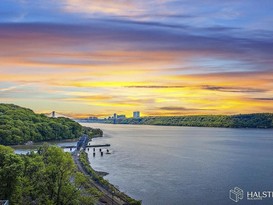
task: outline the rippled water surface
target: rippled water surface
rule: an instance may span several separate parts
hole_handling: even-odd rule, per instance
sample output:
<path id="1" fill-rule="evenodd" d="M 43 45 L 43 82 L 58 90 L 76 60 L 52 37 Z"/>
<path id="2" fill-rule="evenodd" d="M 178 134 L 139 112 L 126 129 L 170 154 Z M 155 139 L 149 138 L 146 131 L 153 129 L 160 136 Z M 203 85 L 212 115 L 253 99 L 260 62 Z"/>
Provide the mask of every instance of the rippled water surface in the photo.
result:
<path id="1" fill-rule="evenodd" d="M 95 157 L 93 157 L 93 150 L 90 149 L 89 156 L 93 168 L 99 171 L 104 171 L 110 173 L 105 178 L 129 195 L 137 199 L 141 199 L 144 205 L 170 205 L 183 204 L 187 205 L 196 204 L 220 205 L 221 204 L 237 204 L 229 199 L 229 190 L 234 187 L 237 186 L 246 191 L 254 191 L 273 190 L 273 130 L 253 129 L 198 128 L 194 127 L 178 127 L 131 125 L 89 124 L 83 124 L 88 126 L 101 128 L 106 135 L 102 138 L 97 138 L 93 140 L 93 144 L 111 143 L 110 151 L 112 154 L 101 157 L 97 148 Z M 244 199 L 239 202 L 241 204 L 273 204 L 273 198 L 260 201 L 251 201 Z"/>

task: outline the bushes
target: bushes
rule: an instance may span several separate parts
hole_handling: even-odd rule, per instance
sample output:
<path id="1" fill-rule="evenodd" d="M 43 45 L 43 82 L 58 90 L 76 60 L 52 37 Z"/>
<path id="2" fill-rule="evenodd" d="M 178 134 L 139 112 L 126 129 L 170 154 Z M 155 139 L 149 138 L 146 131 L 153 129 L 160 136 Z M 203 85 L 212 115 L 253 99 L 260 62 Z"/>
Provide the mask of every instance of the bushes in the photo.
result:
<path id="1" fill-rule="evenodd" d="M 83 134 L 85 134 L 89 136 L 91 138 L 98 137 L 102 137 L 103 135 L 103 131 L 100 129 L 96 128 L 86 127 L 84 125 L 83 130 Z"/>

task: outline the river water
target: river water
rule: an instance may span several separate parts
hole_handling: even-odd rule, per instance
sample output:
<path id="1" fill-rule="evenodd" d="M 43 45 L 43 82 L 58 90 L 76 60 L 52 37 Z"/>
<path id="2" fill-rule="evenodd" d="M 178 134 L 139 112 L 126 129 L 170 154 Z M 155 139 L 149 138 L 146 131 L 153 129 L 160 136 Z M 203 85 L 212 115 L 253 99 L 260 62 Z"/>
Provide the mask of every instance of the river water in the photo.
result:
<path id="1" fill-rule="evenodd" d="M 92 144 L 102 144 L 107 143 L 111 144 L 110 151 L 112 154 L 101 157 L 97 148 L 95 157 L 93 157 L 93 150 L 89 150 L 89 157 L 92 167 L 96 170 L 110 173 L 105 178 L 118 187 L 122 191 L 134 198 L 142 200 L 144 205 L 173 205 L 182 204 L 189 205 L 200 204 L 204 205 L 253 204 L 273 204 L 273 198 L 268 197 L 261 200 L 247 200 L 246 192 L 254 191 L 273 191 L 273 130 L 253 129 L 237 129 L 158 126 L 136 125 L 127 125 L 93 124 L 84 123 L 82 125 L 100 128 L 104 131 L 104 137 L 94 139 Z M 229 190 L 235 187 L 240 187 L 244 192 L 244 199 L 235 204 L 229 197 Z"/>

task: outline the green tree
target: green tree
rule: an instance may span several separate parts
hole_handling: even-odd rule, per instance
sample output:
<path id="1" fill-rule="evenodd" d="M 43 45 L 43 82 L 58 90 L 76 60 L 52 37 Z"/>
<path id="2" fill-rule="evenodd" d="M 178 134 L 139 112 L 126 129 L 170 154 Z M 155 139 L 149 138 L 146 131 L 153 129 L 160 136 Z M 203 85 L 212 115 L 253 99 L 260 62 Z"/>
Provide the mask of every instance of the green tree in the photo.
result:
<path id="1" fill-rule="evenodd" d="M 0 145 L 0 194 L 0 198 L 3 199 L 8 199 L 12 201 L 14 196 L 16 199 L 16 192 L 19 192 L 18 187 L 20 179 L 20 176 L 22 176 L 23 166 L 23 162 L 20 156 L 16 155 L 11 148 Z"/>
<path id="2" fill-rule="evenodd" d="M 32 110 L 20 107 L 15 105 L 9 104 L 0 104 L 0 144 L 9 145 L 18 144 L 22 144 L 28 141 L 37 141 L 54 140 L 67 139 L 78 138 L 82 133 L 82 126 L 78 123 L 67 118 L 51 118 L 44 115 L 39 114 L 35 114 Z"/>
<path id="3" fill-rule="evenodd" d="M 9 199 L 11 205 L 90 205 L 95 203 L 100 194 L 100 192 L 92 187 L 91 186 L 88 178 L 81 173 L 77 171 L 71 155 L 69 153 L 65 153 L 62 149 L 56 146 L 49 146 L 48 144 L 44 144 L 38 151 L 38 153 L 32 152 L 26 155 L 16 155 L 11 148 L 0 145 L 0 163 L 1 167 L 0 172 L 0 195 L 1 199 Z"/>

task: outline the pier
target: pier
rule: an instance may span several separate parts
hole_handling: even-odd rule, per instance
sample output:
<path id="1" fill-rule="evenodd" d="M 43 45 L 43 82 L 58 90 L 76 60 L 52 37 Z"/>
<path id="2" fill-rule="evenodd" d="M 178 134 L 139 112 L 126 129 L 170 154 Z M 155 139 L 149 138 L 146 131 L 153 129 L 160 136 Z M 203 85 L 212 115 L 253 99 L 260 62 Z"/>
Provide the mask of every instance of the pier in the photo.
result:
<path id="1" fill-rule="evenodd" d="M 101 147 L 110 147 L 110 144 L 99 144 L 97 145 L 86 145 L 85 148 L 91 148 L 94 147 L 92 148 Z M 61 148 L 79 148 L 75 145 L 70 145 L 68 146 L 61 146 Z"/>
<path id="2" fill-rule="evenodd" d="M 76 145 L 73 145 L 61 146 L 61 148 L 66 148 L 70 149 L 77 148 L 75 149 L 80 150 L 82 147 L 85 151 L 87 147 L 88 148 L 104 147 L 110 147 L 110 144 L 104 144 L 90 145 L 88 144 L 89 140 L 88 136 L 87 135 L 83 135 L 79 140 Z"/>

